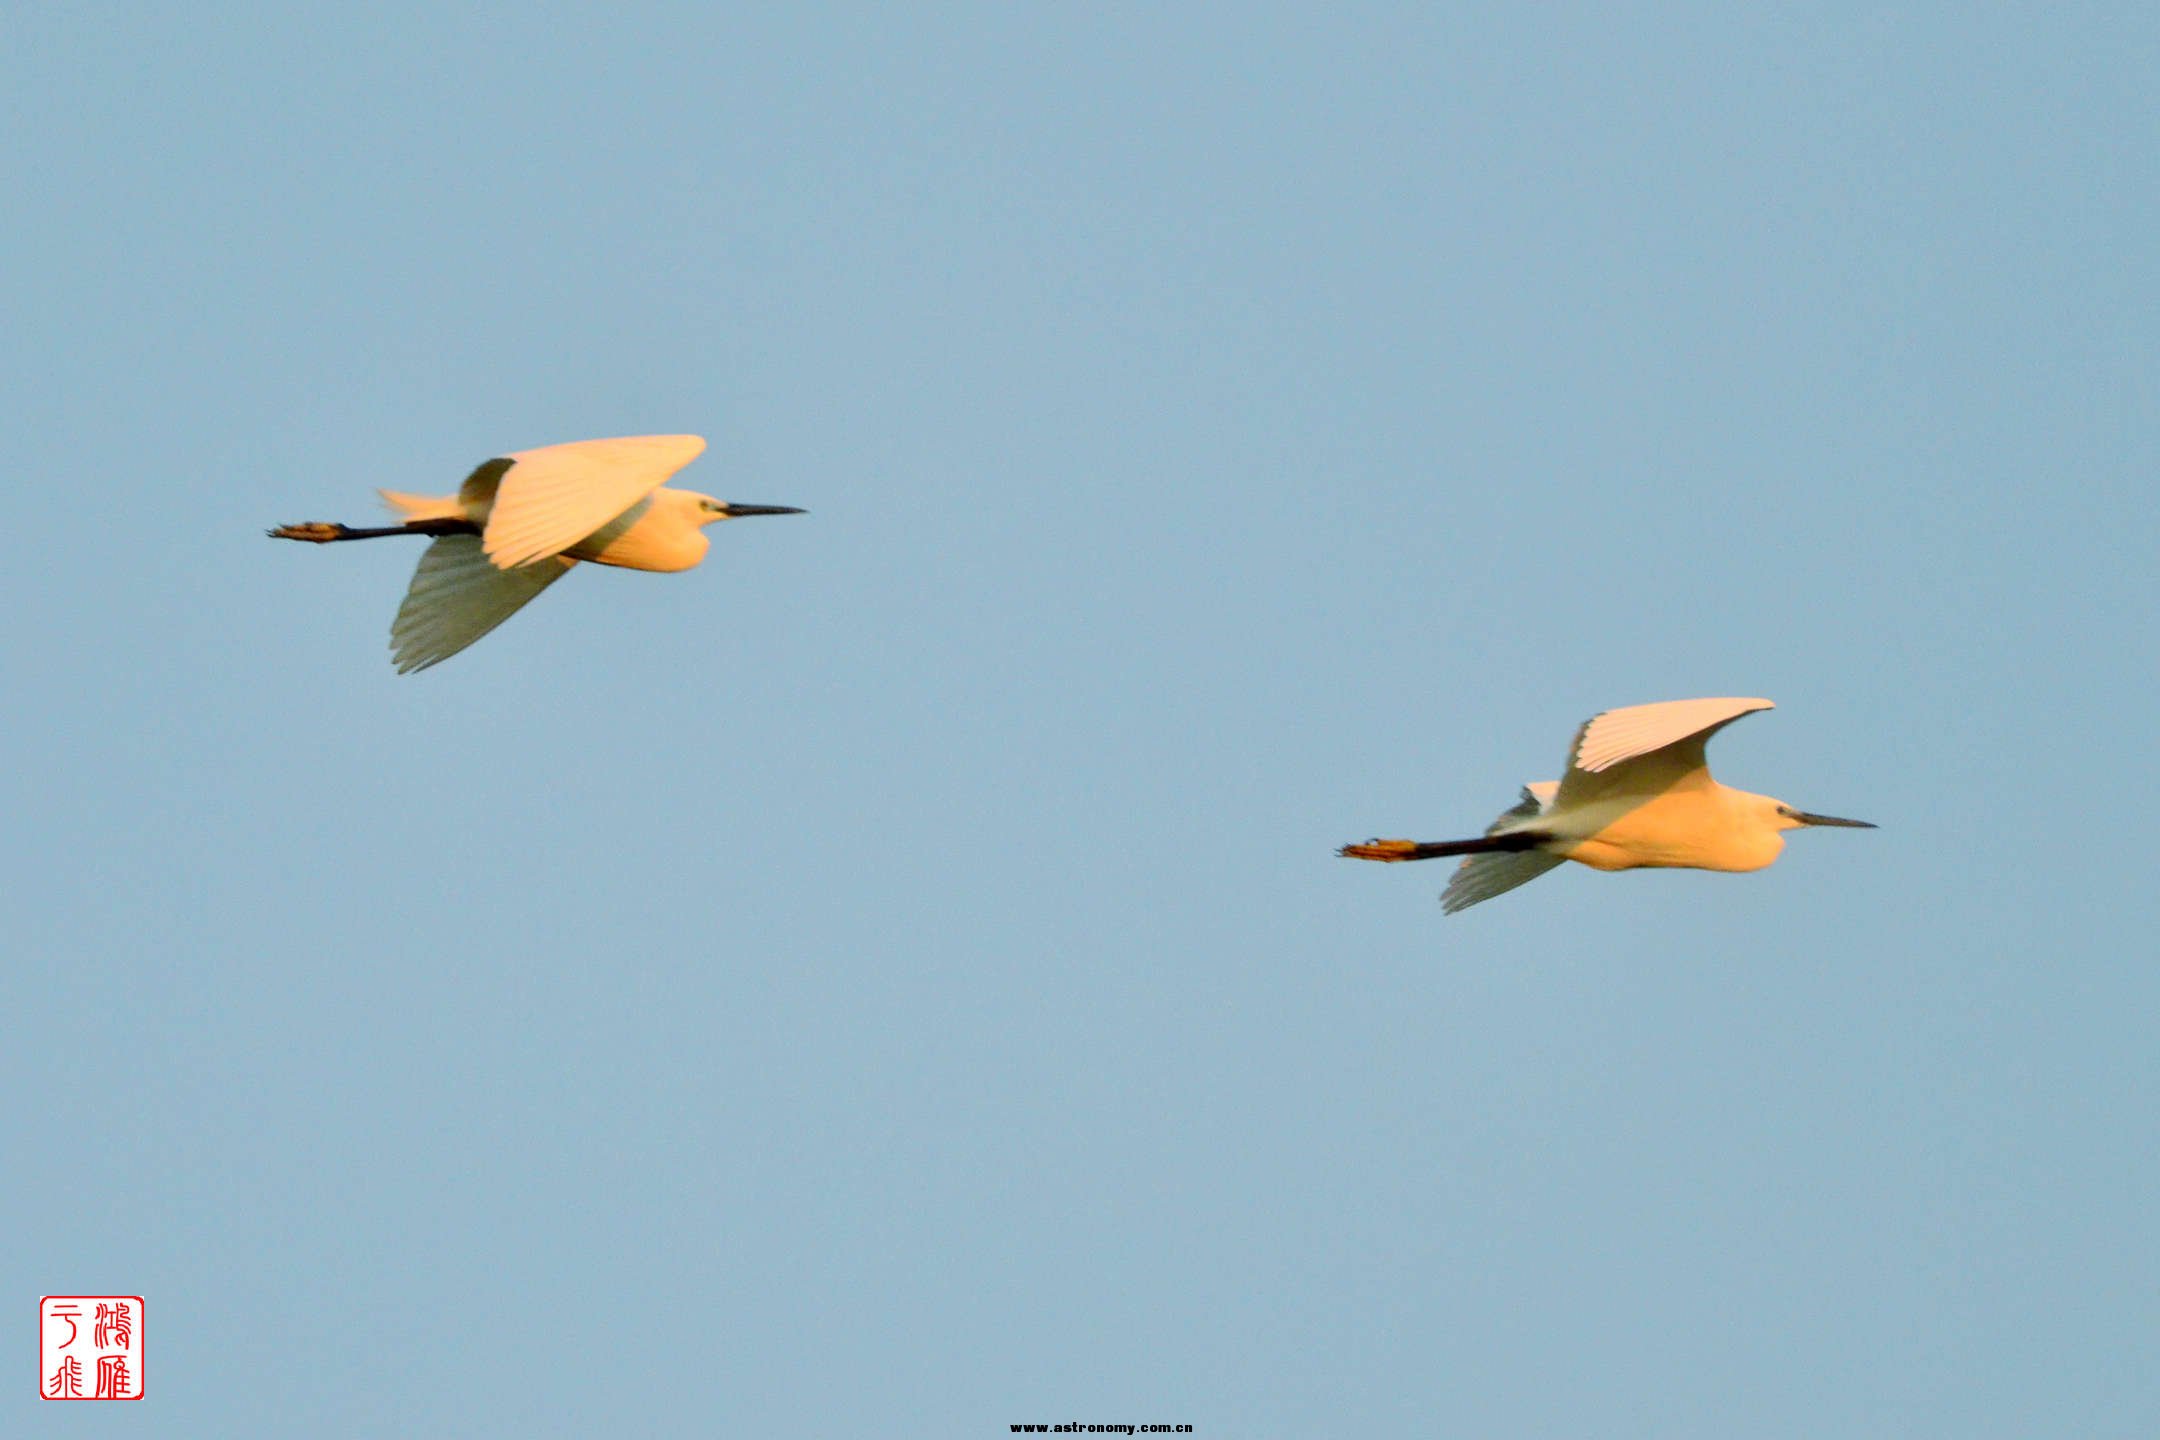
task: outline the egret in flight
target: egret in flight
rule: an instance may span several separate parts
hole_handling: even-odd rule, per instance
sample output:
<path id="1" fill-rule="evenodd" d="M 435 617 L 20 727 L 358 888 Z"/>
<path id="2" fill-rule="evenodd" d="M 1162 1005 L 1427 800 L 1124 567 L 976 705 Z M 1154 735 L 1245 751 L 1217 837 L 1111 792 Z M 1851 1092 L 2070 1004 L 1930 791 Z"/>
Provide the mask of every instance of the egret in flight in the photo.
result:
<path id="1" fill-rule="evenodd" d="M 391 629 L 393 659 L 399 674 L 423 669 L 450 657 L 486 635 L 580 561 L 662 573 L 689 570 L 703 561 L 709 545 L 703 526 L 735 517 L 805 513 L 795 507 L 731 503 L 663 484 L 702 452 L 707 442 L 696 435 L 656 435 L 580 441 L 517 452 L 480 464 L 453 496 L 429 497 L 382 490 L 378 492 L 403 523 L 374 529 L 324 522 L 284 525 L 268 531 L 272 537 L 319 543 L 408 535 L 431 537 Z"/>
<path id="2" fill-rule="evenodd" d="M 1499 816 L 1482 838 L 1440 842 L 1377 839 L 1340 848 L 1344 857 L 1393 862 L 1464 856 L 1441 899 L 1450 914 L 1529 882 L 1568 859 L 1605 871 L 1660 867 L 1746 872 L 1769 867 L 1783 850 L 1783 831 L 1806 826 L 1877 828 L 1868 822 L 1806 812 L 1769 797 L 1729 788 L 1710 778 L 1705 745 L 1715 732 L 1748 713 L 1773 708 L 1773 701 L 1756 698 L 1705 698 L 1613 709 L 1592 717 L 1577 734 L 1563 779 L 1528 784 L 1518 805 Z"/>

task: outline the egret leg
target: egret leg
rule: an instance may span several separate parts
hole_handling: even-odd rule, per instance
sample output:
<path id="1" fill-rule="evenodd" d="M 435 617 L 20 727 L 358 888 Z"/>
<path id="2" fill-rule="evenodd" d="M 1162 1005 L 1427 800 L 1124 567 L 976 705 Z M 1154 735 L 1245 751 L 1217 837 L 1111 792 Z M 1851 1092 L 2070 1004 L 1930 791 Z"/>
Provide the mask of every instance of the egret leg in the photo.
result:
<path id="1" fill-rule="evenodd" d="M 1338 852 L 1341 857 L 1387 862 L 1398 862 L 1499 852 L 1519 852 L 1539 849 L 1549 837 L 1529 832 L 1516 832 L 1507 834 L 1446 842 L 1418 842 L 1401 839 L 1377 839 L 1361 844 L 1344 845 Z"/>
<path id="2" fill-rule="evenodd" d="M 333 522 L 309 522 L 279 526 L 265 532 L 269 537 L 318 543 L 409 535 L 434 536 L 481 534 L 480 526 L 464 518 L 439 518 L 406 522 L 397 526 L 356 528 Z"/>

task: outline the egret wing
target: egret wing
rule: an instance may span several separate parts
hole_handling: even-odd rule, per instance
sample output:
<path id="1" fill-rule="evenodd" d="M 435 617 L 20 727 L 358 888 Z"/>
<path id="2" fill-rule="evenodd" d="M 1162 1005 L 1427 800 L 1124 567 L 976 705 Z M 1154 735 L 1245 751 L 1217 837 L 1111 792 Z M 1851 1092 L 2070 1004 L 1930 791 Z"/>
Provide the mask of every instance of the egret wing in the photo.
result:
<path id="1" fill-rule="evenodd" d="M 1705 745 L 1716 730 L 1747 714 L 1774 707 L 1769 699 L 1720 697 L 1657 703 L 1609 710 L 1592 717 L 1578 732 L 1558 794 L 1559 805 L 1577 805 L 1604 795 L 1662 791 L 1684 782 L 1697 771 L 1707 780 Z"/>
<path id="2" fill-rule="evenodd" d="M 1564 858 L 1540 850 L 1488 853 L 1469 856 L 1460 863 L 1441 896 L 1444 912 L 1451 914 L 1520 886 L 1562 864 Z M 1556 782 L 1537 782 L 1524 788 L 1520 802 L 1497 818 L 1484 832 L 1489 835 L 1522 827 L 1518 822 L 1535 819 L 1549 809 L 1558 787 Z"/>
<path id="3" fill-rule="evenodd" d="M 435 539 L 424 552 L 391 629 L 393 659 L 399 674 L 425 669 L 462 650 L 493 630 L 577 563 L 569 558 L 554 555 L 510 571 L 497 568 L 486 556 L 480 536 L 460 535 Z"/>
<path id="4" fill-rule="evenodd" d="M 500 477 L 483 538 L 488 559 L 503 570 L 521 566 L 576 545 L 646 497 L 703 451 L 707 442 L 695 435 L 662 435 L 582 441 L 513 453 Z"/>
<path id="5" fill-rule="evenodd" d="M 518 463 L 514 457 L 498 457 L 484 462 L 473 470 L 461 484 L 458 497 L 462 505 L 485 504 L 491 507 L 496 497 L 502 477 Z"/>

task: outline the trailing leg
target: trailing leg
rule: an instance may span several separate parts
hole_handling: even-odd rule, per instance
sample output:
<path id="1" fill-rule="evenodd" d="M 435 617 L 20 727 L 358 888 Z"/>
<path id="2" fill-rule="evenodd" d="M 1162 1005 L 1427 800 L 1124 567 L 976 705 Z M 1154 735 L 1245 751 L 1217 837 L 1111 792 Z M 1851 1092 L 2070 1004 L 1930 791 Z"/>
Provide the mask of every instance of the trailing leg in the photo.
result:
<path id="1" fill-rule="evenodd" d="M 1417 842 L 1399 839 L 1377 839 L 1361 844 L 1344 845 L 1338 852 L 1341 857 L 1387 862 L 1399 862 L 1482 854 L 1537 850 L 1550 837 L 1530 832 L 1510 833 L 1449 842 Z"/>
<path id="2" fill-rule="evenodd" d="M 320 543 L 410 535 L 437 537 L 452 535 L 479 535 L 481 528 L 470 520 L 446 517 L 409 521 L 397 526 L 356 528 L 333 522 L 309 522 L 279 526 L 265 532 L 269 537 Z"/>

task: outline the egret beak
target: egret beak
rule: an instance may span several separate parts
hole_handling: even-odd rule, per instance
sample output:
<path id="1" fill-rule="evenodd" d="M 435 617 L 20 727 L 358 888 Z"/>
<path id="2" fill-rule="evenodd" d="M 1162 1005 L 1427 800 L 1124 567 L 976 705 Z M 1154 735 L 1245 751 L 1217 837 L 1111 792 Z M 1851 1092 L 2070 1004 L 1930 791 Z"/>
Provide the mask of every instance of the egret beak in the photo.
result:
<path id="1" fill-rule="evenodd" d="M 808 512 L 795 507 L 751 504 L 727 503 L 723 507 L 723 515 L 728 518 L 739 518 L 751 516 L 801 514 Z"/>
<path id="2" fill-rule="evenodd" d="M 1880 828 L 1872 822 L 1794 811 L 1792 817 L 1805 826 L 1839 827 L 1844 828 Z"/>

